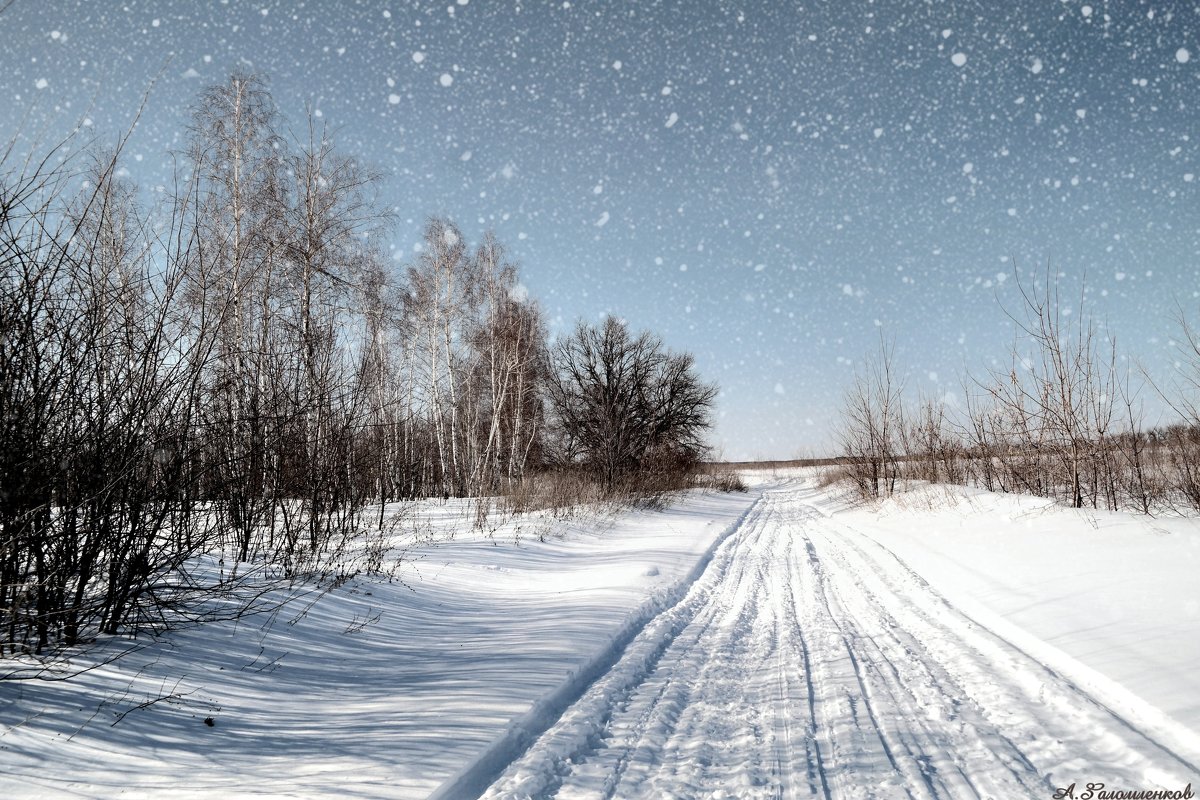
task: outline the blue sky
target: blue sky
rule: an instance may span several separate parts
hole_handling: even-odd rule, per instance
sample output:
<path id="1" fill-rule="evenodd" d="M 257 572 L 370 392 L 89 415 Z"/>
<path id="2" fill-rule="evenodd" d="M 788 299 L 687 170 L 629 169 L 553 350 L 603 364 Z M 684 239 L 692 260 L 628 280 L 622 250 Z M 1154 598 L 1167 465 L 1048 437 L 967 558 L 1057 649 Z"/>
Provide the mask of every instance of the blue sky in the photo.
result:
<path id="1" fill-rule="evenodd" d="M 18 0 L 0 16 L 0 95 L 12 111 L 0 120 L 0 134 L 64 131 L 83 117 L 102 142 L 122 132 L 157 74 L 148 105 L 128 150 L 127 169 L 148 194 L 168 181 L 171 150 L 181 147 L 190 104 L 200 89 L 240 67 L 265 74 L 282 113 L 299 126 L 307 105 L 338 129 L 342 148 L 384 171 L 383 199 L 399 216 L 390 244 L 398 266 L 411 257 L 426 216 L 449 215 L 472 239 L 493 228 L 521 266 L 523 281 L 559 330 L 612 312 L 696 355 L 701 373 L 722 386 L 716 444 L 728 458 L 795 456 L 826 451 L 840 394 L 882 331 L 893 339 L 910 388 L 941 397 L 961 395 L 960 376 L 1004 362 L 1013 334 L 999 303 L 1016 304 L 1013 265 L 1039 273 L 1049 261 L 1071 296 L 1085 290 L 1088 306 L 1129 359 L 1169 382 L 1177 308 L 1200 319 L 1200 4 L 1185 2 L 654 2 L 172 2 Z"/>

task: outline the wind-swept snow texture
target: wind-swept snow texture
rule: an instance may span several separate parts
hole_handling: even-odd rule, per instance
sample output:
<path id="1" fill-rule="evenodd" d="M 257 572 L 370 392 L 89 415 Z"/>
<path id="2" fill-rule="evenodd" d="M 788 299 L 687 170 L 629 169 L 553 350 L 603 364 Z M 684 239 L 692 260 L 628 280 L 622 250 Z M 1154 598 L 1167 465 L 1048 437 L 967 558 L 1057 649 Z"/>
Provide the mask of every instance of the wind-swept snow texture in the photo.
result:
<path id="1" fill-rule="evenodd" d="M 1018 644 L 963 613 L 885 547 L 829 512 L 830 498 L 815 489 L 795 486 L 768 491 L 744 524 L 720 546 L 706 571 L 680 603 L 654 620 L 631 642 L 618 662 L 485 792 L 488 798 L 604 797 L 613 798 L 1049 798 L 1057 787 L 1101 781 L 1110 787 L 1181 789 L 1200 774 L 1196 737 L 1183 726 L 1163 724 L 1146 731 L 1130 697 L 1115 705 L 1101 692 L 1089 692 Z"/>

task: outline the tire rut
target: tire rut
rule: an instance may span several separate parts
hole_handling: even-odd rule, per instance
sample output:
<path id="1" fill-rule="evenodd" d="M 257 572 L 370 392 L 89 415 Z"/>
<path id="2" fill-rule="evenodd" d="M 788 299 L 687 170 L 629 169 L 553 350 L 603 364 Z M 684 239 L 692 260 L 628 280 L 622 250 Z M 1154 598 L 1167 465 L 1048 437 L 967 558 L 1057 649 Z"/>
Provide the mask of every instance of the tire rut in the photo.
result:
<path id="1" fill-rule="evenodd" d="M 820 491 L 796 484 L 764 493 L 741 527 L 728 537 L 684 598 L 645 627 L 616 665 L 500 776 L 484 797 L 579 798 L 696 797 L 955 800 L 959 798 L 1042 798 L 1080 773 L 1104 775 L 1115 784 L 1147 786 L 1194 775 L 1195 767 L 1020 650 L 957 610 L 890 551 L 820 509 Z"/>

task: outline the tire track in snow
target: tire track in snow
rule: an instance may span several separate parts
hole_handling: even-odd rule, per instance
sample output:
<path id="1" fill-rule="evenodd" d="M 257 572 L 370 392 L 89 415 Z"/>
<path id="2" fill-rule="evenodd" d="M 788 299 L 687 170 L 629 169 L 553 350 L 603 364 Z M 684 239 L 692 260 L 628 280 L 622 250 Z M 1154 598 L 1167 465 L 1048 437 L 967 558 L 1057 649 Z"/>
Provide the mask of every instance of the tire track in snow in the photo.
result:
<path id="1" fill-rule="evenodd" d="M 1042 798 L 1074 780 L 1104 778 L 1111 785 L 1181 787 L 1197 768 L 1034 659 L 954 608 L 890 551 L 820 509 L 820 492 L 796 486 L 766 493 L 741 525 L 718 547 L 707 569 L 678 604 L 660 614 L 629 644 L 621 658 L 520 757 L 507 766 L 485 798 L 614 797 L 870 798 Z"/>
<path id="2" fill-rule="evenodd" d="M 836 548 L 817 548 L 815 540 L 820 532 L 800 518 L 797 522 L 818 585 L 823 618 L 836 630 L 839 644 L 851 665 L 859 701 L 878 739 L 883 758 L 860 758 L 861 763 L 838 776 L 859 783 L 876 784 L 886 790 L 882 796 L 901 791 L 912 798 L 1003 797 L 1031 796 L 1039 787 L 1035 770 L 1010 767 L 1022 763 L 1019 753 L 1002 754 L 1007 742 L 992 731 L 980 732 L 978 715 L 962 702 L 963 691 L 939 677 L 939 664 L 928 656 L 919 642 L 898 625 L 860 589 L 856 573 L 845 570 Z M 980 752 L 993 757 L 968 765 L 962 762 L 961 752 Z M 831 557 L 822 557 L 818 552 L 828 549 Z"/>
<path id="3" fill-rule="evenodd" d="M 818 736 L 816 702 L 816 686 L 812 677 L 812 666 L 813 660 L 809 645 L 800 622 L 800 604 L 794 593 L 794 582 L 785 581 L 789 606 L 793 613 L 787 618 L 800 658 L 799 667 L 802 671 L 808 716 L 805 729 L 805 770 L 811 795 L 816 797 L 819 780 L 820 795 L 827 800 L 831 800 L 832 796 L 828 780 L 826 761 L 821 742 L 825 739 L 824 752 L 832 750 L 822 727 L 820 740 Z"/>
<path id="4" fill-rule="evenodd" d="M 741 682 L 740 660 L 729 656 L 738 652 L 739 642 L 754 627 L 748 613 L 749 593 L 736 587 L 753 585 L 752 563 L 738 554 L 754 551 L 745 543 L 759 540 L 770 496 L 760 499 L 739 528 L 718 547 L 710 563 L 680 603 L 656 617 L 628 647 L 621 659 L 520 758 L 511 765 L 483 797 L 553 797 L 566 777 L 586 782 L 589 797 L 629 797 L 628 786 L 652 779 L 660 786 L 645 790 L 652 796 L 672 797 L 671 782 L 701 780 L 722 769 L 714 761 L 717 750 L 707 738 L 673 736 L 677 729 L 691 730 L 699 721 L 694 718 L 696 709 L 711 702 L 696 693 L 728 692 Z M 671 763 L 690 775 L 661 776 L 646 776 L 644 766 Z M 726 729 L 747 730 L 754 726 L 742 705 L 738 723 Z"/>
<path id="5" fill-rule="evenodd" d="M 429 796 L 429 800 L 453 800 L 478 797 L 510 765 L 520 759 L 534 741 L 552 734 L 551 726 L 570 716 L 576 716 L 595 692 L 597 684 L 625 671 L 630 663 L 643 663 L 647 669 L 659 658 L 666 643 L 675 637 L 671 627 L 693 594 L 694 585 L 711 571 L 710 566 L 727 550 L 729 541 L 760 516 L 762 503 L 760 498 L 717 538 L 692 570 L 663 596 L 647 602 L 624 628 L 615 634 L 610 645 L 571 675 L 555 690 L 540 700 L 526 713 L 511 722 L 503 733 L 485 750 L 448 779 Z M 598 708 L 594 719 L 585 719 L 572 732 L 590 740 L 597 736 L 607 717 Z M 726 556 L 716 566 L 720 569 L 729 561 Z M 648 639 L 650 647 L 643 646 Z"/>
<path id="6" fill-rule="evenodd" d="M 1083 753 L 1109 771 L 1111 786 L 1118 772 L 1127 786 L 1161 783 L 1171 772 L 1184 783 L 1198 771 L 1196 763 L 1167 743 L 1159 741 L 1051 668 L 958 610 L 887 548 L 852 528 L 830 522 L 821 535 L 837 538 L 837 557 L 857 582 L 858 593 L 871 599 L 875 607 L 891 611 L 886 624 L 910 632 L 931 654 L 923 663 L 947 667 L 941 671 L 944 680 L 971 686 L 979 703 L 990 716 L 1005 721 L 1010 736 L 1022 735 L 1035 743 L 1032 748 L 1044 762 L 1056 761 L 1069 765 Z"/>

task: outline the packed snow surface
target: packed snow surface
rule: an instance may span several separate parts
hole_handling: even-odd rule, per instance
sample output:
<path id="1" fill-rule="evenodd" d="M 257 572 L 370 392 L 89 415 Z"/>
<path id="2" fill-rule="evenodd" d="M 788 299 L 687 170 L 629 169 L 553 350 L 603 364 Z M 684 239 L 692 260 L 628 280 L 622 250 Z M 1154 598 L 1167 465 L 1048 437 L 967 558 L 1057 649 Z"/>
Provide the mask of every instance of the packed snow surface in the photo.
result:
<path id="1" fill-rule="evenodd" d="M 739 530 L 721 545 L 707 571 L 680 604 L 655 620 L 630 644 L 621 660 L 487 791 L 486 797 L 612 797 L 1023 798 L 1050 797 L 1057 787 L 1103 780 L 1109 787 L 1181 789 L 1200 772 L 1196 736 L 1126 696 L 1124 706 L 1080 686 L 1065 674 L 957 608 L 888 548 L 831 513 L 829 497 L 815 488 L 791 486 L 768 491 Z"/>
<path id="2" fill-rule="evenodd" d="M 412 547 L 404 584 L 358 580 L 273 619 L 197 628 L 65 682 L 0 682 L 0 797 L 15 797 L 537 797 L 1048 798 L 1060 787 L 1102 780 L 1110 789 L 1179 789 L 1198 782 L 1196 573 L 1200 523 L 1061 509 L 1038 500 L 931 486 L 869 509 L 855 509 L 807 475 L 759 475 L 748 495 L 691 494 L 666 511 L 625 514 L 590 523 L 508 526 L 490 534 L 465 534 L 467 516 L 447 506 L 430 525 L 444 534 Z M 170 693 L 179 697 L 131 712 L 113 726 L 116 716 L 141 701 Z"/>

